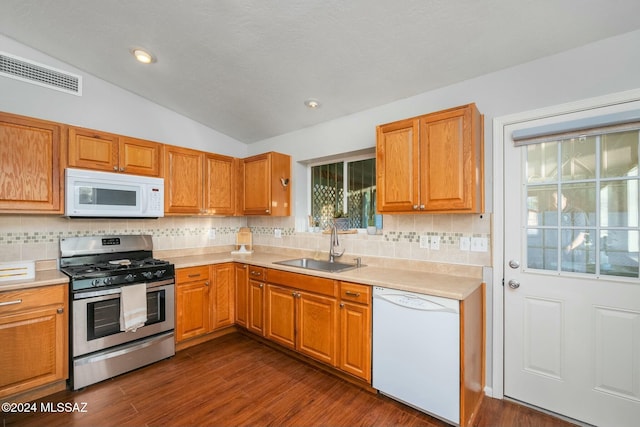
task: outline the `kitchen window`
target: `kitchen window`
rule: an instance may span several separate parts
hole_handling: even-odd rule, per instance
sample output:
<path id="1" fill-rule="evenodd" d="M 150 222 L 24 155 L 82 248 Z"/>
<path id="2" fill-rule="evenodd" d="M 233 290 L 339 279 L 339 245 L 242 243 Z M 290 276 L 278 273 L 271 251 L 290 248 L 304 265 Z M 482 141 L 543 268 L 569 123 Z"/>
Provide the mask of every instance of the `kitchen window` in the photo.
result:
<path id="1" fill-rule="evenodd" d="M 348 229 L 365 228 L 369 225 L 380 224 L 380 220 L 376 214 L 376 179 L 375 158 L 354 158 L 336 162 L 311 165 L 311 215 L 314 225 L 324 229 L 333 222 L 334 217 L 343 217 L 348 219 Z"/>

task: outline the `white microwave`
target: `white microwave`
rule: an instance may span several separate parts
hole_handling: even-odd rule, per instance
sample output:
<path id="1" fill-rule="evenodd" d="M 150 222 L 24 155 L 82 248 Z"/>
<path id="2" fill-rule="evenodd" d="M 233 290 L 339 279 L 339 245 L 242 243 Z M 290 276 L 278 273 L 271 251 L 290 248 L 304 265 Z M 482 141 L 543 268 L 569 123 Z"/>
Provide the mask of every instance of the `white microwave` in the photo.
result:
<path id="1" fill-rule="evenodd" d="M 67 168 L 65 172 L 65 217 L 106 217 L 129 218 L 155 218 L 164 216 L 164 179 L 126 174 L 94 171 Z"/>

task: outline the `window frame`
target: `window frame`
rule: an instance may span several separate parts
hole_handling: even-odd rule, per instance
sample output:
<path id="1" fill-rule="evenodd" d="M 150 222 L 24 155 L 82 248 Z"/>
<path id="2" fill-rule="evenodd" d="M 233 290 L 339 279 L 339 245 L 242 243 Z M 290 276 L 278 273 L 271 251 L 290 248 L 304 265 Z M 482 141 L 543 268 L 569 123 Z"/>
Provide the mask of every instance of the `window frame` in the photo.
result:
<path id="1" fill-rule="evenodd" d="M 308 163 L 306 172 L 307 176 L 307 202 L 306 213 L 307 217 L 312 215 L 312 206 L 313 188 L 311 187 L 312 181 L 312 169 L 313 167 L 343 162 L 343 175 L 345 178 L 343 183 L 343 212 L 347 213 L 349 212 L 344 210 L 347 206 L 348 196 L 348 187 L 349 183 L 348 170 L 348 163 L 366 160 L 376 159 L 376 152 L 372 152 L 362 154 L 341 156 L 339 155 Z M 362 228 L 358 228 L 355 230 L 366 230 L 366 226 Z M 377 185 L 377 175 L 376 177 L 376 187 Z"/>

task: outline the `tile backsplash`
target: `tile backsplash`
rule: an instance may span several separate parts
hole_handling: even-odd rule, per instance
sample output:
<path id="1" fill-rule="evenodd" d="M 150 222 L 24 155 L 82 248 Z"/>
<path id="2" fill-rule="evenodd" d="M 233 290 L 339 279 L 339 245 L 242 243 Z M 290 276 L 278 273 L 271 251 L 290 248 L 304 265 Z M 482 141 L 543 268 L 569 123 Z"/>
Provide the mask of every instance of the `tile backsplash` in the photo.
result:
<path id="1" fill-rule="evenodd" d="M 251 228 L 255 245 L 293 249 L 311 250 L 321 254 L 328 251 L 329 236 L 320 232 L 303 231 L 294 218 L 247 217 L 167 217 L 156 219 L 73 219 L 43 215 L 0 215 L 0 261 L 55 259 L 59 257 L 59 238 L 80 236 L 116 234 L 152 234 L 155 250 L 198 249 L 215 251 L 216 247 L 234 244 L 237 231 L 241 227 L 247 226 Z M 345 256 L 366 256 L 487 266 L 491 265 L 491 215 L 384 215 L 384 229 L 374 236 L 363 233 L 339 235 L 341 242 L 346 249 Z M 464 237 L 475 237 L 486 238 L 489 243 L 487 252 L 477 252 L 460 249 L 460 239 Z M 439 250 L 420 247 L 420 236 L 439 237 Z"/>

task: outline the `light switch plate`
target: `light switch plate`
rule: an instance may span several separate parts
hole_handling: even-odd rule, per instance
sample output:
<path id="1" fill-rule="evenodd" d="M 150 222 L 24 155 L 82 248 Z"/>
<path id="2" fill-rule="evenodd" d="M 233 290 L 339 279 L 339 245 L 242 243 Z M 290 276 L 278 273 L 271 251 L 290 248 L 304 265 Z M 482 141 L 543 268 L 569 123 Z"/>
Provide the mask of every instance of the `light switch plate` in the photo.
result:
<path id="1" fill-rule="evenodd" d="M 471 239 L 471 243 L 470 250 L 476 252 L 487 252 L 488 250 L 488 239 L 483 237 L 474 237 L 472 238 Z"/>
<path id="2" fill-rule="evenodd" d="M 463 251 L 469 251 L 470 249 L 470 238 L 468 237 L 460 237 L 459 244 L 459 249 Z"/>
<path id="3" fill-rule="evenodd" d="M 208 230 L 208 239 L 211 240 L 215 240 L 216 238 L 216 229 L 212 228 Z"/>
<path id="4" fill-rule="evenodd" d="M 419 241 L 419 247 L 423 249 L 428 249 L 429 247 L 429 240 L 428 236 L 424 235 L 421 235 Z"/>
<path id="5" fill-rule="evenodd" d="M 274 230 L 274 237 L 277 238 L 282 238 L 282 230 L 277 228 L 275 229 Z"/>

